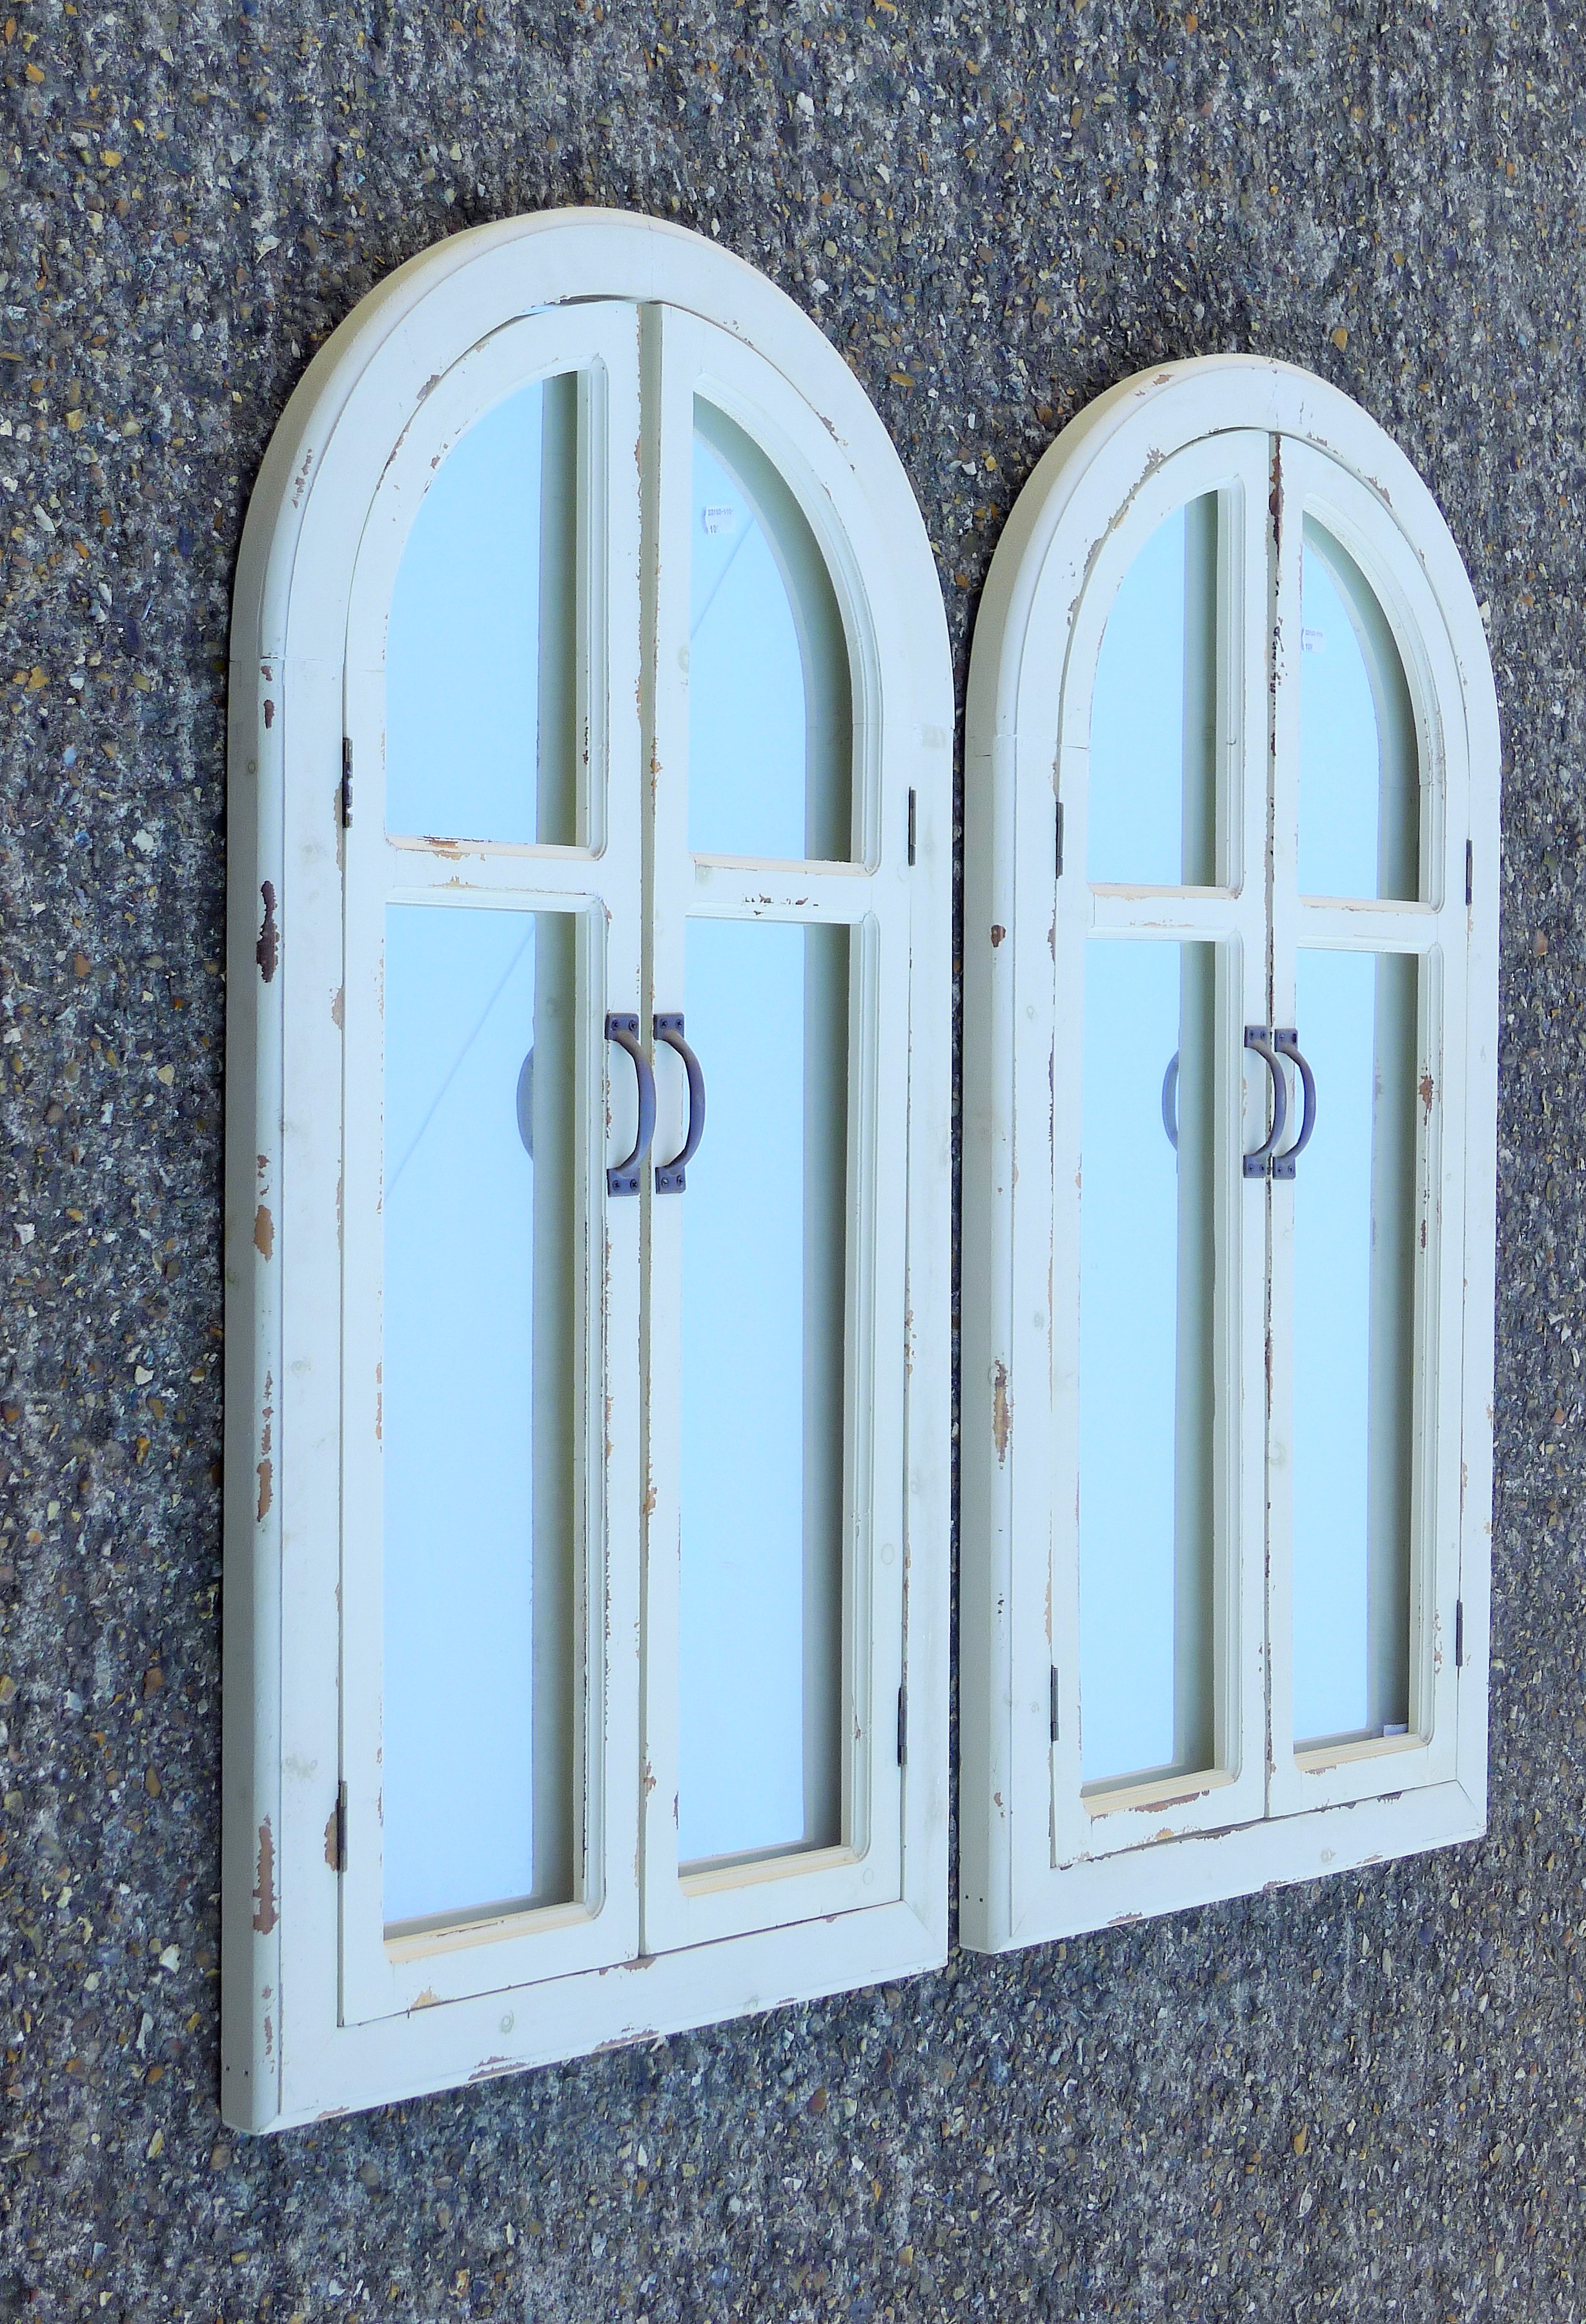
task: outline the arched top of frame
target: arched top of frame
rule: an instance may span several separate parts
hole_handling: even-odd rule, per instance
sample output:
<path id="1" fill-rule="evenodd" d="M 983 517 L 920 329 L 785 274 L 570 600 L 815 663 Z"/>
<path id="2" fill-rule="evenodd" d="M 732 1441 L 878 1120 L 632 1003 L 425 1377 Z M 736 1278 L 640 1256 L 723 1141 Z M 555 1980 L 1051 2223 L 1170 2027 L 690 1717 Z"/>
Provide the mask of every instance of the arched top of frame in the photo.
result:
<path id="1" fill-rule="evenodd" d="M 389 457 L 413 414 L 448 369 L 494 331 L 520 318 L 598 299 L 671 307 L 711 323 L 774 365 L 817 415 L 880 538 L 893 546 L 902 634 L 917 639 L 915 678 L 936 696 L 947 651 L 944 612 L 920 514 L 890 437 L 862 387 L 816 323 L 765 276 L 710 241 L 665 221 L 609 210 L 569 208 L 507 220 L 457 234 L 406 263 L 360 302 L 310 362 L 272 437 L 249 506 L 234 598 L 232 660 L 242 667 L 284 659 L 329 659 L 338 635 L 363 521 Z M 942 727 L 951 727 L 950 702 L 936 706 Z"/>
<path id="2" fill-rule="evenodd" d="M 1037 654 L 1050 659 L 1052 637 L 1067 634 L 1101 549 L 1152 477 L 1175 456 L 1231 431 L 1256 431 L 1302 447 L 1345 478 L 1358 506 L 1369 503 L 1372 523 L 1404 545 L 1432 594 L 1455 669 L 1471 765 L 1498 770 L 1497 707 L 1484 627 L 1458 548 L 1436 501 L 1409 460 L 1376 420 L 1342 391 L 1300 367 L 1249 355 L 1216 355 L 1166 364 L 1123 380 L 1080 413 L 1050 446 L 1021 492 L 997 548 L 976 624 L 968 715 L 970 755 L 994 756 L 997 742 L 1012 739 L 1029 669 L 1025 643 L 1038 631 Z"/>

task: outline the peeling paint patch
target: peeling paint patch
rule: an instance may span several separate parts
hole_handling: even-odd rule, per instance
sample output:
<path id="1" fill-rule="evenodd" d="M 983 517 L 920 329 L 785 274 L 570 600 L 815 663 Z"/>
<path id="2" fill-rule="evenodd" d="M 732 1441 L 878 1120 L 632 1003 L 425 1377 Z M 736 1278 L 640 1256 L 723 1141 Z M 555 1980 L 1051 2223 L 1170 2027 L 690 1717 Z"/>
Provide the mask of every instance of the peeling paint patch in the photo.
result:
<path id="1" fill-rule="evenodd" d="M 261 1457 L 257 1466 L 258 1488 L 257 1522 L 263 1522 L 272 1506 L 272 1462 L 271 1457 L 272 1440 L 272 1379 L 267 1374 L 265 1388 L 265 1399 L 263 1412 L 260 1450 Z"/>
<path id="2" fill-rule="evenodd" d="M 256 962 L 266 984 L 272 980 L 278 967 L 280 947 L 276 915 L 276 892 L 272 882 L 264 881 L 261 888 L 263 913 L 260 935 L 255 950 Z"/>
<path id="3" fill-rule="evenodd" d="M 253 1918 L 253 1927 L 255 1933 L 269 1935 L 277 1924 L 278 1918 L 273 1885 L 273 1842 L 270 1820 L 267 1815 L 258 1829 L 258 1843 L 256 1882 L 254 1891 L 255 1909 Z"/>
<path id="4" fill-rule="evenodd" d="M 1008 1371 L 1005 1364 L 998 1360 L 993 1369 L 993 1434 L 1000 1465 L 1005 1464 L 1010 1434 L 1011 1409 L 1008 1388 Z"/>
<path id="5" fill-rule="evenodd" d="M 266 696 L 263 706 L 264 728 L 268 731 L 272 728 L 275 713 L 275 706 L 272 698 Z"/>
<path id="6" fill-rule="evenodd" d="M 1006 931 L 1001 924 L 992 924 L 991 930 L 991 940 L 993 949 L 998 948 L 1005 938 Z"/>
<path id="7" fill-rule="evenodd" d="M 254 1245 L 262 1257 L 267 1260 L 272 1259 L 273 1246 L 273 1225 L 272 1215 L 267 1205 L 260 1204 L 256 1210 L 254 1235 Z"/>

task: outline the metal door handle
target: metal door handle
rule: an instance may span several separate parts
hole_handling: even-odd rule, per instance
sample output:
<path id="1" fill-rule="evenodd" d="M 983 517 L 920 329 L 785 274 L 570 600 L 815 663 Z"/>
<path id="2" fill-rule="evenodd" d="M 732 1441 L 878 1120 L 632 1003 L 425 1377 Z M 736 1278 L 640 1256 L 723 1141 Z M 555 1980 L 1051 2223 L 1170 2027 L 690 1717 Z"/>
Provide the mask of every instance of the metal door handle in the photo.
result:
<path id="1" fill-rule="evenodd" d="M 531 1046 L 522 1062 L 517 1084 L 515 1102 L 517 1120 L 521 1140 L 530 1158 L 533 1158 L 533 1138 L 532 1117 L 534 1068 L 534 1049 Z"/>
<path id="2" fill-rule="evenodd" d="M 688 1115 L 685 1142 L 679 1152 L 668 1163 L 656 1165 L 655 1185 L 657 1193 L 686 1190 L 686 1167 L 698 1150 L 705 1122 L 705 1093 L 703 1073 L 696 1056 L 684 1037 L 685 1016 L 680 1012 L 653 1016 L 653 1039 L 672 1048 L 683 1062 L 688 1090 Z"/>
<path id="3" fill-rule="evenodd" d="M 1311 1139 L 1315 1125 L 1316 1111 L 1316 1089 L 1314 1073 L 1298 1047 L 1296 1028 L 1273 1028 L 1272 1041 L 1277 1055 L 1294 1063 L 1300 1075 L 1303 1098 L 1302 1125 L 1296 1141 L 1282 1153 L 1272 1156 L 1272 1174 L 1275 1179 L 1293 1179 L 1296 1174 L 1296 1161 Z"/>
<path id="4" fill-rule="evenodd" d="M 605 1038 L 623 1049 L 633 1060 L 637 1077 L 639 1118 L 636 1141 L 632 1154 L 618 1165 L 608 1167 L 606 1176 L 608 1195 L 637 1195 L 641 1187 L 641 1165 L 651 1143 L 655 1120 L 655 1092 L 652 1070 L 639 1044 L 640 1019 L 636 1014 L 611 1012 L 605 1019 Z"/>
<path id="5" fill-rule="evenodd" d="M 1164 1129 L 1170 1145 L 1176 1152 L 1178 1146 L 1177 1097 L 1180 1056 L 1176 1050 L 1165 1071 L 1161 1092 L 1161 1112 Z"/>
<path id="6" fill-rule="evenodd" d="M 1243 1157 L 1243 1174 L 1247 1178 L 1266 1177 L 1268 1165 L 1284 1134 L 1287 1114 L 1286 1082 L 1282 1064 L 1266 1026 L 1245 1026 L 1243 1045 L 1262 1057 L 1268 1065 L 1272 1083 L 1273 1119 L 1269 1135 L 1258 1148 Z"/>

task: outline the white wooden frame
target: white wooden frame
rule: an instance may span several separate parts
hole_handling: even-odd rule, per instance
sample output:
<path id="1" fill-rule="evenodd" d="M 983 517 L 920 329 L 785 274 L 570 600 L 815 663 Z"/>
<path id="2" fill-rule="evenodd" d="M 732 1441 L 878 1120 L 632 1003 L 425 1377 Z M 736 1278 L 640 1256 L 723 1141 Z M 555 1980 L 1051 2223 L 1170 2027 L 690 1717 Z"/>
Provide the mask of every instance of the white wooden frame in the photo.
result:
<path id="1" fill-rule="evenodd" d="M 223 2111 L 237 2128 L 267 2130 L 928 1968 L 945 1957 L 949 1407 L 951 679 L 945 618 L 924 526 L 887 433 L 844 363 L 804 314 L 753 270 L 678 227 L 604 211 L 562 211 L 476 229 L 411 261 L 363 303 L 311 364 L 273 438 L 250 509 L 235 594 L 231 684 Z M 907 1068 L 873 1098 L 887 1120 L 869 1257 L 879 1284 L 877 1376 L 893 1379 L 874 1437 L 875 1547 L 850 1527 L 871 1631 L 848 1655 L 863 1737 L 849 1787 L 863 1799 L 843 1860 L 757 1880 L 690 1882 L 667 1921 L 651 1777 L 668 1722 L 639 1684 L 645 1617 L 665 1630 L 665 1571 L 651 1532 L 646 1581 L 639 1247 L 660 1204 L 607 1205 L 592 1316 L 618 1419 L 585 1561 L 591 1631 L 607 1641 L 589 1696 L 586 1877 L 576 1904 L 424 1941 L 375 1942 L 379 1902 L 357 1854 L 372 1803 L 343 1794 L 348 1735 L 372 1732 L 344 1625 L 372 1622 L 368 1506 L 346 1467 L 344 1277 L 367 1225 L 343 1217 L 347 1105 L 379 1066 L 367 1044 L 371 996 L 348 989 L 349 916 L 403 894 L 581 914 L 587 973 L 604 1005 L 678 1006 L 654 990 L 658 951 L 608 908 L 641 844 L 643 773 L 677 707 L 639 657 L 641 604 L 655 604 L 668 519 L 641 537 L 632 447 L 664 488 L 639 396 L 668 391 L 672 347 L 782 466 L 832 564 L 870 720 L 858 752 L 880 817 L 867 857 L 851 867 L 786 868 L 783 895 L 756 868 L 754 909 L 847 921 L 906 1045 Z M 373 721 L 371 622 L 417 495 L 402 483 L 487 391 L 475 378 L 504 364 L 513 380 L 586 365 L 601 445 L 585 485 L 605 502 L 601 605 L 632 605 L 595 687 L 587 848 L 449 847 L 444 859 L 360 825 L 359 737 Z M 743 908 L 742 868 L 710 862 L 695 876 L 690 911 Z M 344 736 L 354 736 L 354 827 L 340 819 Z M 908 1689 L 908 1762 L 890 1749 L 898 1686 Z M 600 1104 L 606 1065 L 591 1054 L 586 1096 Z"/>
<path id="2" fill-rule="evenodd" d="M 1058 791 L 1065 803 L 1064 847 L 1079 907 L 1060 912 L 1047 949 L 1054 1081 L 1060 1089 L 1080 1073 L 1085 954 L 1092 937 L 1212 941 L 1218 948 L 1219 1054 L 1240 1048 L 1240 1028 L 1260 1018 L 1265 972 L 1264 893 L 1244 869 L 1261 861 L 1265 842 L 1264 609 L 1247 583 L 1264 565 L 1267 440 L 1253 431 L 1232 430 L 1187 446 L 1162 463 L 1132 497 L 1124 521 L 1105 529 L 1073 623 L 1065 695 L 1056 657 L 1045 675 L 1063 717 Z M 1219 604 L 1232 616 L 1219 622 L 1218 812 L 1225 883 L 1189 891 L 1090 884 L 1083 878 L 1089 840 L 1086 778 L 1091 694 L 1107 614 L 1136 553 L 1168 512 L 1210 492 L 1219 495 Z M 1054 1496 L 1052 1652 L 1034 1632 L 1018 1641 L 1027 1686 L 1056 1694 L 1058 1734 L 1051 1745 L 1055 1854 L 1059 1861 L 1114 1853 L 1170 1832 L 1206 1831 L 1260 1812 L 1264 1732 L 1264 1630 L 1259 1566 L 1240 1548 L 1262 1532 L 1259 1480 L 1239 1449 L 1250 1422 L 1228 1395 L 1220 1398 L 1215 1492 L 1215 1768 L 1094 1792 L 1081 1785 L 1077 1655 L 1055 1642 L 1079 1637 L 1078 1511 L 1074 1497 Z M 1242 1196 L 1239 1158 L 1249 1136 L 1237 1078 L 1217 1091 L 1216 1188 L 1217 1313 L 1214 1332 L 1222 1380 L 1230 1389 L 1259 1370 L 1264 1262 L 1260 1220 Z M 1052 1119 L 1052 1454 L 1058 1475 L 1078 1472 L 1077 1416 L 1079 1120 L 1073 1108 Z"/>
<path id="3" fill-rule="evenodd" d="M 1274 1814 L 1386 1796 L 1457 1778 L 1460 1685 L 1452 1632 L 1461 1595 L 1459 1529 L 1437 1519 L 1437 1512 L 1459 1507 L 1462 1376 L 1460 1342 L 1463 1258 L 1457 1227 L 1463 1209 L 1467 1148 L 1447 1130 L 1467 1118 L 1464 841 L 1471 833 L 1472 756 L 1457 709 L 1461 688 L 1451 641 L 1427 575 L 1402 530 L 1383 524 L 1369 486 L 1306 444 L 1278 439 L 1276 487 L 1283 514 L 1276 565 L 1274 712 L 1276 782 L 1272 855 L 1273 1023 L 1293 1024 L 1299 949 L 1409 953 L 1421 964 L 1415 1082 L 1434 1093 L 1425 1110 L 1416 1259 L 1415 1482 L 1412 1511 L 1409 1733 L 1397 1741 L 1351 1742 L 1296 1752 L 1293 1738 L 1287 1490 L 1293 1473 L 1291 1434 L 1293 1181 L 1271 1185 L 1272 1406 L 1270 1454 L 1271 1687 L 1269 1812 Z M 1424 785 L 1421 901 L 1310 899 L 1299 893 L 1296 782 L 1298 731 L 1301 549 L 1304 514 L 1314 514 L 1355 559 L 1388 618 L 1409 682 Z"/>
<path id="4" fill-rule="evenodd" d="M 899 659 L 902 642 L 877 633 L 891 609 L 865 592 L 860 576 L 883 560 L 862 509 L 843 510 L 842 456 L 802 396 L 754 353 L 697 316 L 652 307 L 646 314 L 649 365 L 661 418 L 651 437 L 656 570 L 671 577 L 656 596 L 651 717 L 655 908 L 650 975 L 658 1008 L 684 1008 L 687 918 L 693 916 L 845 927 L 851 931 L 851 1259 L 870 1279 L 850 1287 L 849 1307 L 861 1330 L 903 1344 L 906 1218 L 883 1194 L 907 1170 L 908 1010 L 908 739 L 880 721 L 881 673 Z M 687 844 L 687 585 L 695 399 L 712 401 L 759 440 L 800 502 L 838 591 L 860 710 L 854 760 L 857 831 L 879 836 L 852 864 L 815 866 L 695 857 Z M 845 1602 L 862 1617 L 844 1643 L 843 1684 L 844 1844 L 678 1876 L 676 1668 L 678 1556 L 677 1319 L 680 1295 L 682 1207 L 658 1201 L 651 1213 L 650 1312 L 646 1320 L 649 1437 L 645 1578 L 650 1662 L 646 1725 L 645 1948 L 650 1951 L 857 1908 L 899 1892 L 901 1870 L 897 1725 L 903 1628 L 903 1394 L 900 1376 L 873 1399 L 852 1393 L 872 1372 L 863 1346 L 852 1346 L 846 1460 L 865 1482 L 844 1495 Z"/>
<path id="5" fill-rule="evenodd" d="M 964 1941 L 993 1951 L 1473 1836 L 1485 1829 L 1496 1123 L 1498 741 L 1495 695 L 1481 622 L 1459 554 L 1429 493 L 1380 428 L 1339 392 L 1293 367 L 1231 355 L 1169 365 L 1123 383 L 1080 416 L 1048 451 L 1019 498 L 993 562 L 973 641 L 967 720 L 961 1517 L 961 1908 Z M 1413 1642 L 1411 1733 L 1401 1745 L 1295 1754 L 1288 1729 L 1288 1633 L 1281 1503 L 1268 1516 L 1260 1337 L 1241 1381 L 1245 1474 L 1222 1480 L 1224 1521 L 1243 1514 L 1241 1683 L 1262 1710 L 1232 1783 L 1152 1786 L 1141 1799 L 1081 1800 L 1071 1678 L 1077 1658 L 1073 1542 L 1075 1317 L 1062 1309 L 1074 1212 L 1075 1127 L 1060 1100 L 1076 1053 L 1080 957 L 1088 931 L 1215 936 L 1240 949 L 1253 1022 L 1288 994 L 1296 942 L 1415 951 L 1425 957 L 1420 1061 L 1434 1075 L 1442 1117 L 1422 1197 L 1432 1246 L 1416 1290 L 1420 1362 L 1416 1562 L 1427 1610 Z M 1085 878 L 1083 748 L 1094 660 L 1117 580 L 1154 521 L 1194 492 L 1216 488 L 1242 515 L 1243 596 L 1225 596 L 1223 789 L 1230 800 L 1225 890 L 1091 888 Z M 1267 832 L 1270 768 L 1293 754 L 1300 508 L 1313 507 L 1378 590 L 1405 662 L 1434 799 L 1422 835 L 1433 881 L 1423 906 L 1293 901 L 1274 918 L 1276 882 L 1293 895 L 1293 830 Z M 1281 1261 L 1285 1194 L 1249 1185 L 1237 1244 L 1244 1268 L 1268 1277 L 1268 1204 Z M 1285 1358 L 1277 1354 L 1275 1413 L 1281 1416 Z M 1054 880 L 1060 797 L 1064 872 Z"/>

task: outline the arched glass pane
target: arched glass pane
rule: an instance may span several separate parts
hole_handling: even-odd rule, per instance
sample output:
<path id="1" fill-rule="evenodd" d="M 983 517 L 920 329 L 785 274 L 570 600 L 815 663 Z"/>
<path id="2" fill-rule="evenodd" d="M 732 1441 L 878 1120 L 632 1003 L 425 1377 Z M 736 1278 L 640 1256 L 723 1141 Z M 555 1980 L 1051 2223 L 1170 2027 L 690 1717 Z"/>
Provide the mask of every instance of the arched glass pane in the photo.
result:
<path id="1" fill-rule="evenodd" d="M 1092 882 L 1170 886 L 1216 884 L 1218 874 L 1216 621 L 1218 549 L 1218 495 L 1208 493 L 1175 512 L 1154 530 L 1126 573 L 1109 615 L 1097 663 L 1092 702 L 1089 756 L 1087 874 Z"/>
<path id="2" fill-rule="evenodd" d="M 853 703 L 849 660 L 841 613 L 819 546 L 790 489 L 757 444 L 714 406 L 697 400 L 695 407 L 690 579 L 688 835 L 695 853 L 788 860 L 846 860 L 853 853 Z"/>
<path id="3" fill-rule="evenodd" d="M 517 391 L 469 428 L 442 462 L 408 535 L 392 595 L 387 631 L 385 678 L 386 826 L 392 833 L 511 843 L 579 844 L 576 680 L 577 380 L 570 373 Z"/>
<path id="4" fill-rule="evenodd" d="M 1313 518 L 1305 519 L 1303 558 L 1298 870 L 1300 890 L 1306 895 L 1414 899 L 1419 895 L 1420 778 L 1414 714 L 1401 656 L 1379 603 L 1354 560 Z"/>
<path id="5" fill-rule="evenodd" d="M 573 1652 L 578 1366 L 575 1139 L 576 924 L 569 914 L 392 906 L 386 912 L 383 1396 L 384 1666 L 383 1800 L 386 1923 L 455 1919 L 512 1902 L 558 1903 L 574 1894 Z"/>

